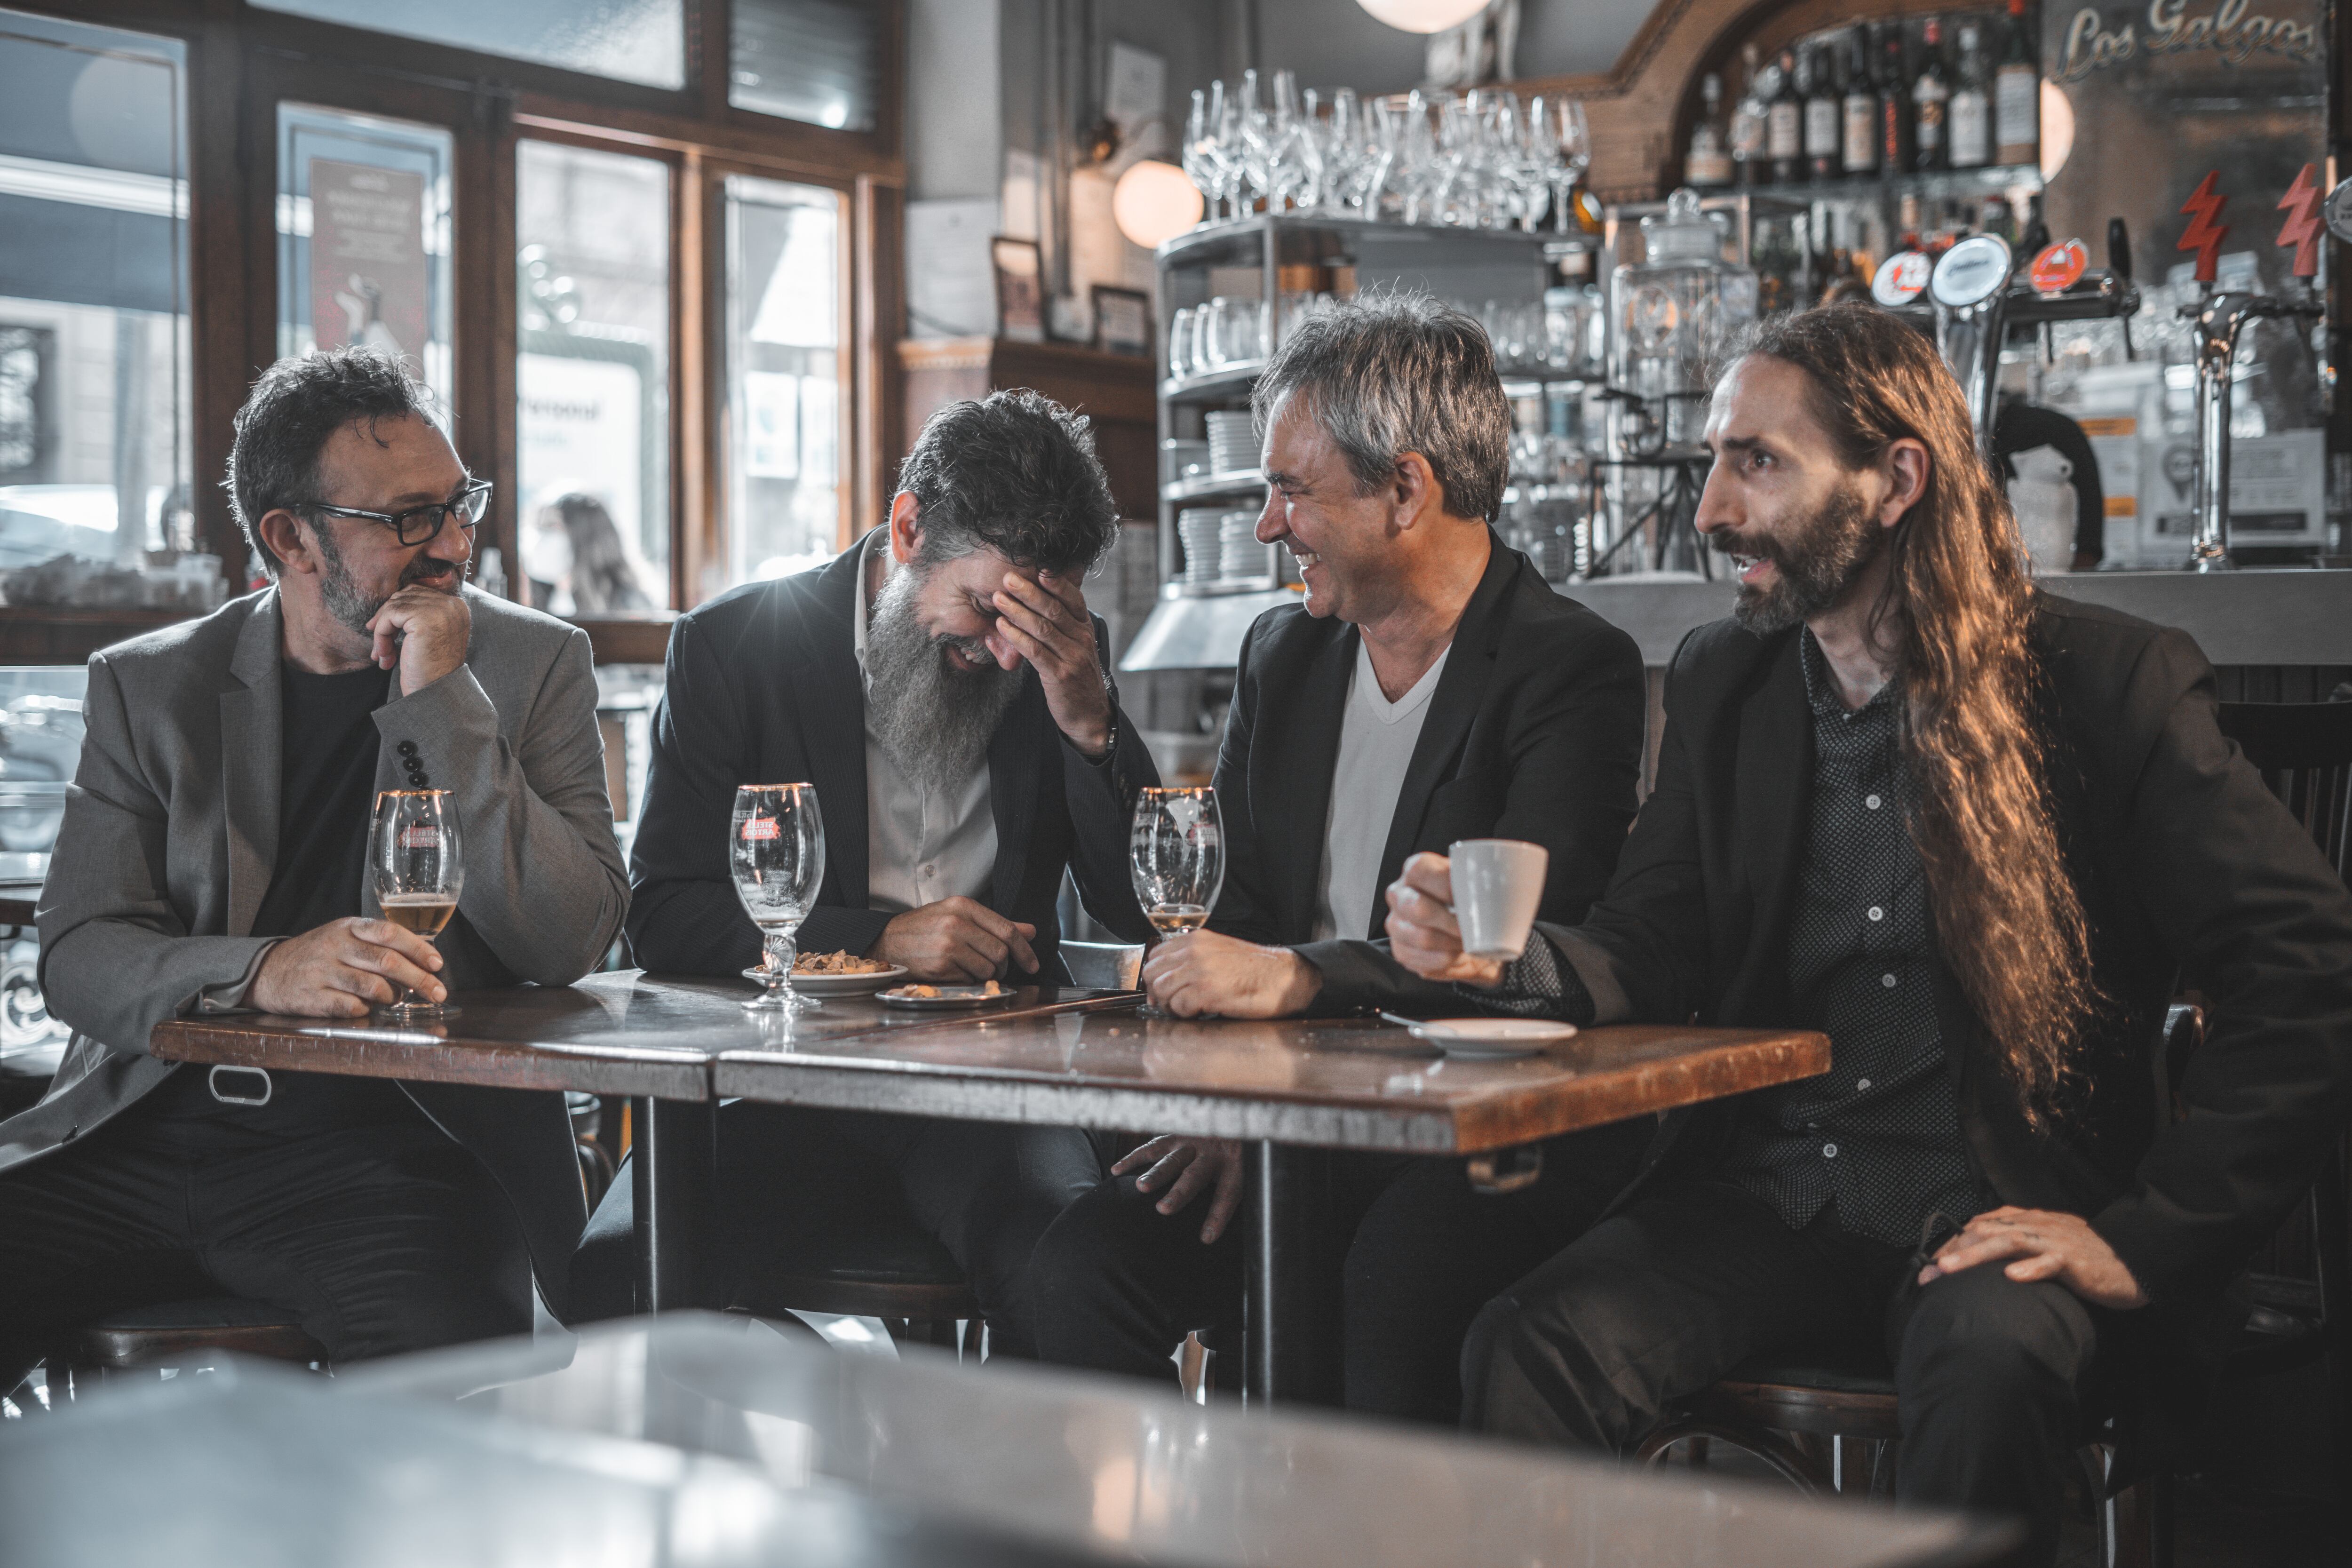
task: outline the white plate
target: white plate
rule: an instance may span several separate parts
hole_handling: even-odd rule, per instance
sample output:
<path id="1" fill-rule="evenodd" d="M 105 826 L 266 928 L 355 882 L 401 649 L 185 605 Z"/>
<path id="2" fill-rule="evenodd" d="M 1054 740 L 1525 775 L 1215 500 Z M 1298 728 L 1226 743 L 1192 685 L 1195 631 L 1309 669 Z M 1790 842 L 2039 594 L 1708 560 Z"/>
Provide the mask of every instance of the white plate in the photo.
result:
<path id="1" fill-rule="evenodd" d="M 1539 1054 L 1546 1045 L 1574 1037 L 1576 1026 L 1549 1020 L 1471 1017 L 1426 1021 L 1412 1026 L 1409 1031 L 1414 1037 L 1440 1047 L 1450 1055 L 1467 1057 L 1515 1057 Z"/>
<path id="2" fill-rule="evenodd" d="M 901 990 L 877 992 L 877 999 L 887 1005 L 915 1010 L 941 1010 L 982 1008 L 1010 1005 L 1017 999 L 1018 988 L 1007 987 L 995 995 L 985 994 L 979 985 L 940 985 L 936 988 L 940 994 L 935 996 L 909 995 Z"/>
<path id="3" fill-rule="evenodd" d="M 867 994 L 898 983 L 910 973 L 905 966 L 893 965 L 886 970 L 858 973 L 795 973 L 791 983 L 794 992 L 818 997 Z"/>

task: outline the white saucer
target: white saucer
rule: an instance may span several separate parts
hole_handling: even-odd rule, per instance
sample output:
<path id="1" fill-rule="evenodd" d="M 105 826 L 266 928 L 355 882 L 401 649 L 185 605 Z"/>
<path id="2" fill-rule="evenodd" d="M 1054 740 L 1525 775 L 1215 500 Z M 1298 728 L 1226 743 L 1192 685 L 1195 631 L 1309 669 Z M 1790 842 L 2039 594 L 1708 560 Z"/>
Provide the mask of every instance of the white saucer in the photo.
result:
<path id="1" fill-rule="evenodd" d="M 1440 1048 L 1449 1055 L 1469 1058 L 1508 1058 L 1540 1054 L 1546 1045 L 1571 1037 L 1578 1032 L 1573 1025 L 1549 1020 L 1511 1018 L 1468 1017 L 1423 1021 L 1410 1027 L 1411 1036 Z"/>
<path id="2" fill-rule="evenodd" d="M 885 970 L 855 973 L 795 973 L 791 982 L 792 989 L 798 994 L 819 997 L 868 994 L 897 984 L 910 973 L 906 967 L 894 965 Z"/>

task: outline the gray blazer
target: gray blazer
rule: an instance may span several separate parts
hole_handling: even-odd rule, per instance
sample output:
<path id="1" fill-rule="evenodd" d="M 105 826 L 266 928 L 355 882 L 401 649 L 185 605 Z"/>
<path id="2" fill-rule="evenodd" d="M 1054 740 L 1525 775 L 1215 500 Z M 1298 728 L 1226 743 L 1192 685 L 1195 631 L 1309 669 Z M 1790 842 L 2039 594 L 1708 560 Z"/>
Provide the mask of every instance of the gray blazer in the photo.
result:
<path id="1" fill-rule="evenodd" d="M 166 1018 L 220 1008 L 217 994 L 239 995 L 273 939 L 249 934 L 272 874 L 281 807 L 280 609 L 274 588 L 231 602 L 214 614 L 104 649 L 89 659 L 83 749 L 38 910 L 40 982 L 52 1011 L 77 1031 L 51 1088 L 39 1105 L 0 1123 L 0 1172 L 47 1153 L 97 1128 L 181 1068 L 145 1054 L 152 1027 Z M 588 638 L 578 628 L 467 587 L 471 628 L 467 663 L 448 677 L 379 708 L 378 789 L 403 787 L 397 744 L 411 740 L 433 784 L 456 791 L 467 849 L 460 910 L 440 940 L 451 987 L 568 984 L 593 969 L 622 927 L 628 886 L 612 826 Z M 585 1221 L 579 1176 L 560 1094 L 404 1083 L 425 1114 L 482 1160 L 515 1205 L 546 1299 L 561 1313 L 570 1253 Z"/>

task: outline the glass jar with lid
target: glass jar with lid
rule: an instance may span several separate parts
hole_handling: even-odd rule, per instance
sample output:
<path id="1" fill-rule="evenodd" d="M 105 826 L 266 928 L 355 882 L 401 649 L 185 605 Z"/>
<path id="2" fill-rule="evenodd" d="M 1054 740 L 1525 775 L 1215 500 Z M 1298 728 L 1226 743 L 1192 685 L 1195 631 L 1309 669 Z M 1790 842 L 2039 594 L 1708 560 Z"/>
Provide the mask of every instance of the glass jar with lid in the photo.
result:
<path id="1" fill-rule="evenodd" d="M 1724 233 L 1701 209 L 1697 193 L 1684 187 L 1670 194 L 1664 213 L 1642 219 L 1645 259 L 1616 268 L 1611 280 L 1609 376 L 1612 386 L 1633 399 L 1617 405 L 1621 456 L 1647 457 L 1696 453 L 1701 447 L 1709 376 L 1732 336 L 1757 318 L 1759 288 L 1754 271 L 1723 259 Z"/>

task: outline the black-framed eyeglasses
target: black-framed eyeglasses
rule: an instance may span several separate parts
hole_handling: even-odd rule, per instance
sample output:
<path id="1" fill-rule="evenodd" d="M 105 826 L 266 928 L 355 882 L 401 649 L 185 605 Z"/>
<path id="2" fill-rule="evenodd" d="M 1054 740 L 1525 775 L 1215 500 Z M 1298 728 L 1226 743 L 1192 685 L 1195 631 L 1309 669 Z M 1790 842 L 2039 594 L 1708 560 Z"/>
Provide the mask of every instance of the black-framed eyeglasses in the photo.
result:
<path id="1" fill-rule="evenodd" d="M 448 520 L 455 516 L 462 529 L 472 531 L 486 515 L 494 487 L 492 481 L 472 479 L 456 499 L 387 513 L 319 502 L 303 503 L 298 510 L 371 521 L 393 529 L 404 547 L 425 543 L 437 536 Z"/>

